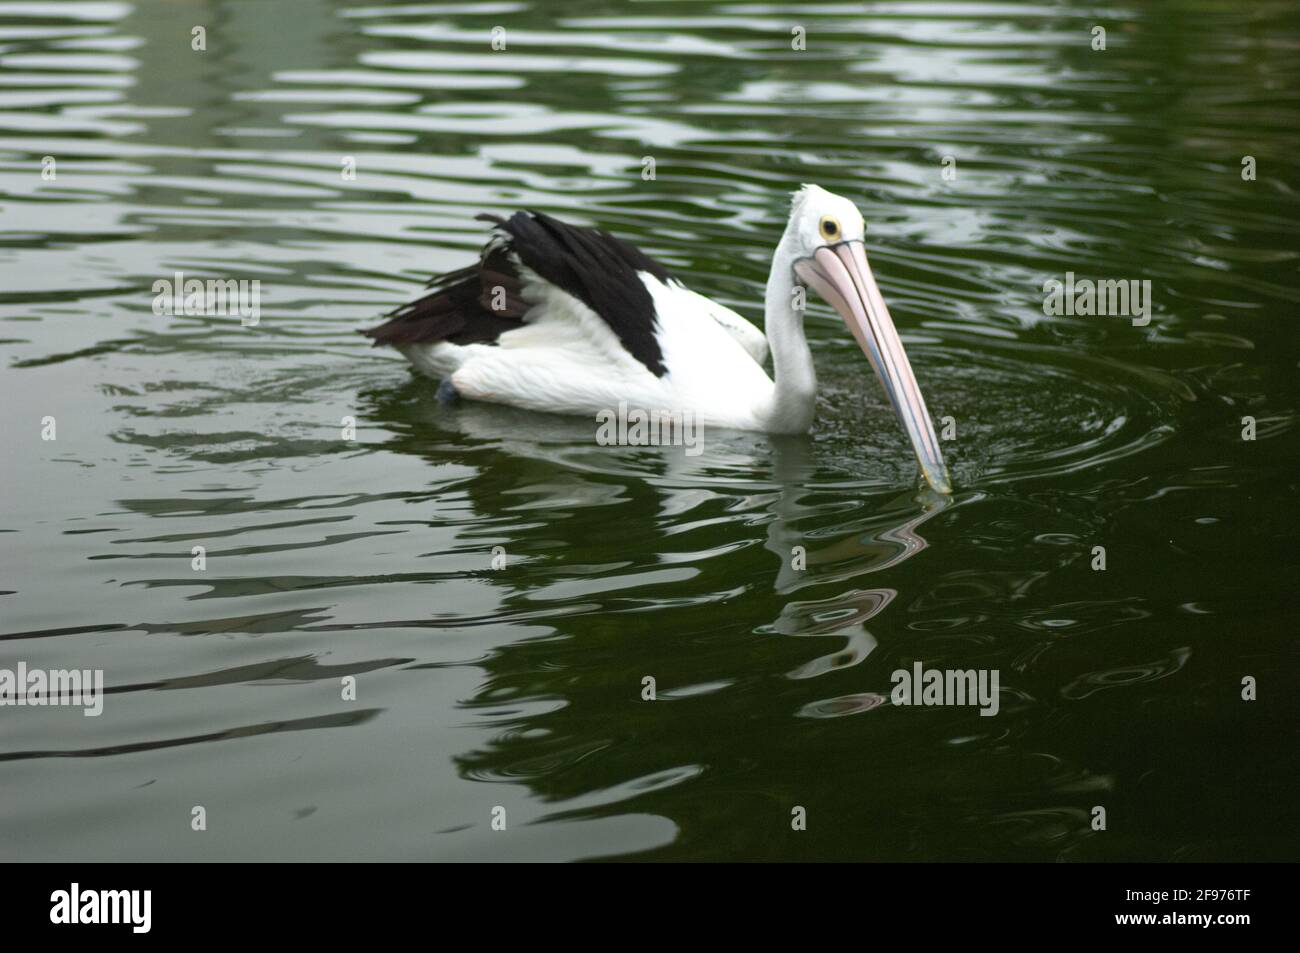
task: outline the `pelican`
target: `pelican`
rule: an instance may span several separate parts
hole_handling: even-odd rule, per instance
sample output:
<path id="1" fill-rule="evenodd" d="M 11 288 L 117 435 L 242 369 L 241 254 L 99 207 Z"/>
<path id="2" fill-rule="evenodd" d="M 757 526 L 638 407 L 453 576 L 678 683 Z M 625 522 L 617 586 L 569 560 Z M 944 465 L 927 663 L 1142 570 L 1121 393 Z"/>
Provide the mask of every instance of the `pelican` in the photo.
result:
<path id="1" fill-rule="evenodd" d="M 765 335 L 738 314 L 685 287 L 662 266 L 631 245 L 597 229 L 572 226 L 538 211 L 520 211 L 507 218 L 480 214 L 494 229 L 476 264 L 431 279 L 423 296 L 390 314 L 384 324 L 363 331 L 375 344 L 397 348 L 418 371 L 442 382 L 439 394 L 553 413 L 592 415 L 623 405 L 668 414 L 690 414 L 707 426 L 786 434 L 806 433 L 815 414 L 816 373 L 803 325 L 805 289 L 811 287 L 839 313 L 870 362 L 910 440 L 925 479 L 937 492 L 950 493 L 950 483 L 928 410 L 865 253 L 863 216 L 849 200 L 811 184 L 793 193 L 789 221 L 774 254 L 765 293 Z M 762 369 L 771 351 L 773 377 Z"/>

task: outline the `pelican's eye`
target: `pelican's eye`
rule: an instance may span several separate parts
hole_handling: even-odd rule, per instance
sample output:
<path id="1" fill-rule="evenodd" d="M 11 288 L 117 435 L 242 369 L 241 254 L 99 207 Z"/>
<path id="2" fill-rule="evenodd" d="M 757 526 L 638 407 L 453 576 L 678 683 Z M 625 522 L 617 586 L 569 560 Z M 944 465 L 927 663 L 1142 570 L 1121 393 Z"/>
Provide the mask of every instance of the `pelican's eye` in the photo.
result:
<path id="1" fill-rule="evenodd" d="M 829 241 L 838 241 L 841 237 L 841 230 L 837 219 L 832 216 L 824 216 L 820 219 L 819 228 L 822 237 Z"/>

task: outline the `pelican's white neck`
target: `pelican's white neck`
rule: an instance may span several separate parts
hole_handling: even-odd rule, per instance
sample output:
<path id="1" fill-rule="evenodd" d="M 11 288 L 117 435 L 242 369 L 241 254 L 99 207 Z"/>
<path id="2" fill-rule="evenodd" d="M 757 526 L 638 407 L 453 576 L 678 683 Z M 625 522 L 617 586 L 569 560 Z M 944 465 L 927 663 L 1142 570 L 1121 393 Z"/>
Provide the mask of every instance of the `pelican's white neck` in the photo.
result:
<path id="1" fill-rule="evenodd" d="M 816 372 L 804 332 L 803 312 L 795 309 L 794 253 L 792 241 L 787 231 L 774 253 L 765 295 L 765 329 L 772 355 L 775 387 L 772 405 L 767 412 L 769 433 L 805 433 L 811 425 L 815 409 Z"/>

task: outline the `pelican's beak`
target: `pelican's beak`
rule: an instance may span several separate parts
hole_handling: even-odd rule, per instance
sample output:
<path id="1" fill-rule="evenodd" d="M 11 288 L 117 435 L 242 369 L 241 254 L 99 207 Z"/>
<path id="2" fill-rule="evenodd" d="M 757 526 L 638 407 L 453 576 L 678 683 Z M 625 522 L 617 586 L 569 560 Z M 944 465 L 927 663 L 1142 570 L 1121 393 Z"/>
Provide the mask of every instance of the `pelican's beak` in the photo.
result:
<path id="1" fill-rule="evenodd" d="M 940 451 L 933 424 L 900 339 L 869 265 L 861 241 L 848 241 L 818 248 L 811 257 L 798 259 L 793 266 L 798 278 L 818 292 L 842 317 L 871 363 L 911 441 L 926 480 L 936 491 L 946 494 L 951 492 L 949 476 Z"/>

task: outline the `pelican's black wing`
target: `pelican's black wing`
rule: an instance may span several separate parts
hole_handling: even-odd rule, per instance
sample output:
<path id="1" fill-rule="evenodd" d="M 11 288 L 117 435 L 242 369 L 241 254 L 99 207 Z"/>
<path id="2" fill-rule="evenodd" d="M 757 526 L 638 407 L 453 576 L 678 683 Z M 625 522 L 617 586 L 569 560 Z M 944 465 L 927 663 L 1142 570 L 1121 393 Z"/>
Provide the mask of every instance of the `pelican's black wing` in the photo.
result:
<path id="1" fill-rule="evenodd" d="M 597 229 L 572 226 L 539 212 L 521 211 L 506 219 L 490 215 L 477 216 L 496 225 L 496 234 L 476 265 L 433 278 L 425 295 L 392 313 L 384 324 L 362 331 L 377 344 L 401 345 L 445 341 L 456 344 L 493 342 L 505 331 L 520 327 L 530 306 L 524 293 L 525 278 L 520 265 L 582 302 L 609 325 L 627 351 L 659 377 L 666 372 L 656 330 L 655 304 L 641 274 L 665 283 L 672 278 L 666 269 L 633 246 Z"/>

